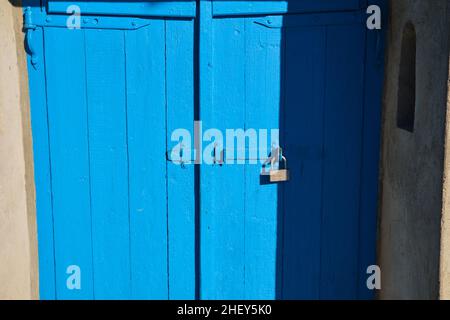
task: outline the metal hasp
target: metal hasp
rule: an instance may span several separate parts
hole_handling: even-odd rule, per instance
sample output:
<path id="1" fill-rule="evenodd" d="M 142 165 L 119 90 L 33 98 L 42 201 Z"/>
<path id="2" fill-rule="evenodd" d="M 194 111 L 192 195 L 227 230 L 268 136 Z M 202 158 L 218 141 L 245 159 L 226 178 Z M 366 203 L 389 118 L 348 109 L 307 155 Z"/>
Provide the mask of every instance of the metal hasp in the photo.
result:
<path id="1" fill-rule="evenodd" d="M 31 7 L 27 7 L 24 11 L 24 22 L 23 29 L 25 33 L 25 41 L 27 53 L 30 55 L 30 58 L 32 66 L 36 69 L 37 68 L 38 60 L 39 60 L 37 55 L 36 52 L 33 39 L 33 32 L 36 30 L 37 26 L 33 23 L 32 18 L 32 14 Z"/>

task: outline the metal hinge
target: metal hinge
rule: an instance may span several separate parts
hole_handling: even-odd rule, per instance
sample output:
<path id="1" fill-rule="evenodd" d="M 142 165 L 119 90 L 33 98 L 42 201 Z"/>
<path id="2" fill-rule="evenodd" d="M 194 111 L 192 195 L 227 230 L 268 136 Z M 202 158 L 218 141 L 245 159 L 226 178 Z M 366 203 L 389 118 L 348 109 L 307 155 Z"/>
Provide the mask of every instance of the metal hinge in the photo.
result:
<path id="1" fill-rule="evenodd" d="M 36 30 L 37 26 L 33 23 L 31 7 L 26 7 L 24 11 L 24 20 L 23 29 L 25 33 L 25 44 L 27 53 L 30 55 L 30 60 L 32 65 L 36 70 L 39 59 L 36 52 L 33 35 Z"/>

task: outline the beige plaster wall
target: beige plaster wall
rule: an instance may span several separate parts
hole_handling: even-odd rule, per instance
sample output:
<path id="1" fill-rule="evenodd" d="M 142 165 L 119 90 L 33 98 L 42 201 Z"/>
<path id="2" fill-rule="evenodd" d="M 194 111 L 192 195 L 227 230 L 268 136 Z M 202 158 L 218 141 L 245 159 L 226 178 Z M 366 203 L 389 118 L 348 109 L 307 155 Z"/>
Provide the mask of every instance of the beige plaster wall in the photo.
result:
<path id="1" fill-rule="evenodd" d="M 26 66 L 26 57 L 23 48 L 22 15 L 20 7 L 14 7 L 8 0 L 0 0 L 0 299 L 36 299 L 38 295 L 37 246 L 36 235 L 34 189 L 29 108 L 28 85 Z"/>

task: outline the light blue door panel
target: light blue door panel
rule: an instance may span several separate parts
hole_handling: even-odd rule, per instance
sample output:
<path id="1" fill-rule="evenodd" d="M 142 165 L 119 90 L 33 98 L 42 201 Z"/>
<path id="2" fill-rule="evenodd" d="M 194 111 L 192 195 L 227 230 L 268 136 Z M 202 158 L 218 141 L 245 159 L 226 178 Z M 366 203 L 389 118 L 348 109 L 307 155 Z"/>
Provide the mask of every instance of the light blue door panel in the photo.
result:
<path id="1" fill-rule="evenodd" d="M 152 43 L 165 43 L 165 22 L 161 20 L 154 20 L 151 27 L 125 33 L 126 57 L 127 119 L 128 136 L 130 233 L 131 279 L 132 298 L 139 299 L 168 299 L 167 221 L 166 178 L 167 173 L 165 160 L 161 155 L 161 150 L 165 150 L 166 138 L 164 134 L 166 127 L 165 103 L 166 99 L 165 80 L 165 50 L 163 46 L 152 46 Z M 144 134 L 149 128 L 161 134 L 154 135 Z"/>
<path id="2" fill-rule="evenodd" d="M 170 137 L 169 129 L 193 126 L 193 20 L 168 21 L 156 19 L 135 30 L 103 29 L 98 28 L 74 30 L 58 27 L 44 27 L 41 38 L 46 47 L 41 52 L 45 57 L 36 68 L 30 69 L 30 80 L 39 79 L 39 74 L 44 71 L 46 77 L 47 107 L 48 117 L 33 116 L 33 135 L 39 137 L 39 130 L 45 131 L 38 143 L 45 145 L 46 136 L 49 144 L 47 156 L 50 181 L 44 193 L 51 187 L 51 208 L 47 207 L 53 222 L 42 216 L 39 224 L 41 262 L 42 272 L 41 292 L 43 298 L 80 299 L 112 299 L 135 298 L 142 299 L 195 298 L 195 234 L 193 168 L 183 168 L 167 163 L 165 156 Z M 71 288 L 68 282 L 73 271 L 72 265 L 81 270 L 81 288 Z M 51 264 L 54 264 L 55 280 L 51 280 Z M 38 199 L 41 208 L 45 208 L 45 199 Z M 32 108 L 39 107 L 37 94 Z M 39 86 L 43 83 L 31 82 L 31 86 Z M 47 233 L 55 239 L 46 241 Z M 54 243 L 54 250 L 49 247 L 50 241 Z M 45 165 L 44 156 L 40 164 Z"/>
<path id="3" fill-rule="evenodd" d="M 59 13 L 65 14 L 70 6 L 74 5 L 78 6 L 82 15 L 102 15 L 125 16 L 141 16 L 160 17 L 193 18 L 196 14 L 196 4 L 195 0 L 178 1 L 166 0 L 161 0 L 137 1 L 135 0 L 113 1 L 105 3 L 104 1 L 75 1 L 53 0 L 48 0 L 48 13 Z"/>
<path id="4" fill-rule="evenodd" d="M 277 186 L 267 186 L 263 188 L 259 187 L 260 171 L 257 165 L 241 165 L 236 163 L 239 160 L 237 150 L 233 154 L 227 149 L 226 158 L 236 158 L 235 164 L 211 167 L 203 166 L 201 172 L 202 213 L 201 218 L 202 238 L 201 297 L 205 299 L 242 299 L 255 297 L 270 299 L 275 298 L 274 290 L 275 286 L 276 260 L 275 256 L 277 224 Z M 228 129 L 261 128 L 270 130 L 278 128 L 278 111 L 272 107 L 279 105 L 280 57 L 280 29 L 275 33 L 266 28 L 254 24 L 251 19 L 216 19 L 213 24 L 213 51 L 212 64 L 213 102 L 211 106 L 201 109 L 201 118 L 205 128 L 217 128 L 224 132 Z"/>
<path id="5" fill-rule="evenodd" d="M 167 161 L 167 175 L 168 227 L 169 237 L 168 241 L 169 265 L 168 271 L 169 277 L 169 299 L 194 299 L 196 295 L 196 234 L 195 230 L 196 219 L 194 191 L 194 166 L 188 164 L 184 166 Z M 167 20 L 166 25 L 166 60 L 167 116 L 167 147 L 172 145 L 171 136 L 173 131 L 179 128 L 183 128 L 193 132 L 194 122 L 194 44 L 193 37 L 194 25 L 193 21 L 187 21 Z M 169 147 L 163 151 L 170 151 Z"/>
<path id="6" fill-rule="evenodd" d="M 201 272 L 201 298 L 206 299 L 213 299 L 234 297 L 238 299 L 245 299 L 245 285 L 243 281 L 245 272 L 245 220 L 243 204 L 245 203 L 245 168 L 241 165 L 225 165 L 221 167 L 203 166 L 201 172 L 202 227 L 206 229 L 202 238 L 202 248 L 204 252 L 201 258 L 202 263 Z M 212 44 L 214 57 L 212 62 L 214 87 L 212 99 L 222 102 L 219 107 L 215 103 L 205 110 L 201 109 L 201 119 L 206 128 L 216 128 L 224 132 L 228 128 L 242 128 L 245 120 L 245 97 L 242 84 L 245 80 L 245 58 L 241 55 L 245 48 L 245 39 L 241 33 L 244 28 L 244 22 L 241 18 L 231 20 L 214 21 L 214 30 L 213 37 L 216 41 Z"/>
<path id="7" fill-rule="evenodd" d="M 86 65 L 88 114 L 87 118 L 89 130 L 90 181 L 93 259 L 95 296 L 100 299 L 123 298 L 130 295 L 130 257 L 128 195 L 128 167 L 126 102 L 125 69 L 125 51 L 124 32 L 115 30 L 86 30 L 85 34 L 86 42 Z"/>
<path id="8" fill-rule="evenodd" d="M 277 246 L 277 210 L 278 197 L 276 185 L 267 185 L 262 189 L 259 183 L 260 177 L 259 165 L 244 165 L 245 172 L 244 182 L 244 219 L 245 239 L 244 243 L 245 261 L 245 292 L 244 298 L 275 299 L 274 290 L 276 284 L 277 260 L 274 254 Z M 244 90 L 245 104 L 245 111 L 244 128 L 262 128 L 267 129 L 267 141 L 259 141 L 259 145 L 270 150 L 270 140 L 271 130 L 279 128 L 279 114 L 273 110 L 273 106 L 279 104 L 281 97 L 279 86 L 282 76 L 280 64 L 270 62 L 280 60 L 280 54 L 281 32 L 271 32 L 254 23 L 251 19 L 245 19 L 244 27 L 246 32 L 245 39 L 245 86 Z M 253 108 L 248 106 L 257 106 L 257 111 Z M 249 152 L 247 157 L 252 157 Z"/>
<path id="9" fill-rule="evenodd" d="M 75 31 L 70 33 L 57 29 L 44 29 L 46 61 L 47 98 L 48 120 L 48 134 L 50 155 L 54 241 L 54 258 L 56 277 L 56 298 L 66 299 L 71 298 L 93 298 L 93 284 L 92 231 L 90 203 L 90 182 L 89 165 L 90 161 L 88 145 L 88 125 L 87 90 L 86 85 L 84 31 Z M 80 290 L 68 290 L 66 281 L 68 277 L 67 270 L 72 265 L 78 266 L 82 271 L 83 282 Z M 42 282 L 44 289 L 47 284 Z"/>
<path id="10" fill-rule="evenodd" d="M 54 221 L 52 208 L 53 206 L 52 202 L 50 156 L 48 133 L 47 87 L 43 86 L 46 80 L 45 70 L 42 68 L 33 70 L 30 68 L 28 75 L 30 86 L 31 113 L 33 137 L 34 176 L 36 191 L 36 205 L 38 232 L 39 256 L 39 269 L 40 295 L 41 299 L 55 299 L 55 270 L 54 247 Z M 36 29 L 34 36 L 39 42 L 34 48 L 36 54 L 43 56 L 44 51 L 43 36 L 43 29 Z M 32 57 L 28 54 L 27 59 L 28 66 L 32 67 Z"/>

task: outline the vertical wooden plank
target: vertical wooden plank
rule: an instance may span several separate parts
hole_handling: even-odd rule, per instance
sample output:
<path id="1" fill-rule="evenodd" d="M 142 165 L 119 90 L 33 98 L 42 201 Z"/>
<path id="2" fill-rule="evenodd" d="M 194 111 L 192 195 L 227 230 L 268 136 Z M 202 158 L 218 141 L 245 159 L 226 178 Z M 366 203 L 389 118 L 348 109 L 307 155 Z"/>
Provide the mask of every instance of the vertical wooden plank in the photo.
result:
<path id="1" fill-rule="evenodd" d="M 325 161 L 324 165 L 321 262 L 321 298 L 328 299 L 336 298 L 343 299 L 356 299 L 358 275 L 357 269 L 359 241 L 359 209 L 363 103 L 364 65 L 364 29 L 359 25 L 344 25 L 327 27 L 327 66 L 324 132 L 325 144 L 324 148 Z"/>
<path id="2" fill-rule="evenodd" d="M 39 69 L 32 66 L 30 56 L 27 54 L 28 64 L 28 74 L 30 91 L 31 111 L 31 121 L 33 141 L 34 175 L 36 190 L 36 203 L 39 256 L 39 287 L 40 299 L 55 299 L 55 268 L 54 245 L 52 193 L 50 160 L 47 101 L 46 90 L 45 59 L 42 58 Z M 39 57 L 44 57 L 43 29 L 39 28 L 34 31 L 34 39 L 37 40 L 36 53 Z"/>
<path id="3" fill-rule="evenodd" d="M 243 299 L 245 295 L 245 210 L 244 165 L 231 165 L 227 164 L 221 167 L 217 166 L 203 165 L 201 175 L 202 221 L 202 299 Z M 245 55 L 245 31 L 243 19 L 219 19 L 213 21 L 213 35 L 214 43 L 213 60 L 211 66 L 213 74 L 213 104 L 201 105 L 204 130 L 215 127 L 225 133 L 227 129 L 243 128 L 245 119 Z M 236 157 L 236 153 L 232 154 L 227 150 L 227 157 Z M 204 59 L 201 63 L 207 63 Z"/>
<path id="4" fill-rule="evenodd" d="M 212 105 L 213 97 L 213 34 L 212 5 L 210 0 L 200 0 L 198 4 L 200 6 L 199 25 L 199 58 L 198 66 L 199 74 L 199 79 L 201 79 L 198 84 L 199 88 L 199 116 L 202 121 L 208 120 L 209 114 L 208 107 Z M 202 187 L 209 180 L 209 167 L 200 165 L 200 184 L 198 187 L 200 191 L 200 209 L 199 226 L 196 228 L 200 228 L 199 233 L 200 239 L 198 239 L 200 248 L 200 264 L 198 278 L 198 290 L 200 299 L 207 299 L 210 295 L 210 291 L 209 287 L 212 279 L 212 275 L 208 274 L 211 270 L 211 262 L 209 259 L 212 251 L 210 246 L 204 244 L 210 236 L 208 226 L 209 221 L 206 208 L 209 202 L 207 194 L 202 194 L 207 190 Z M 201 161 L 201 152 L 196 152 L 198 161 Z"/>
<path id="5" fill-rule="evenodd" d="M 50 146 L 53 197 L 56 282 L 56 298 L 63 299 L 93 299 L 93 282 L 91 235 L 91 216 L 90 211 L 88 143 L 84 39 L 84 31 L 55 28 L 47 28 L 45 32 L 45 48 Z M 81 273 L 81 288 L 72 290 L 67 287 L 66 281 L 69 276 L 66 272 L 70 265 L 79 266 Z"/>
<path id="6" fill-rule="evenodd" d="M 94 281 L 95 297 L 101 299 L 122 299 L 130 296 L 130 257 L 128 191 L 127 127 L 126 120 L 126 102 L 124 32 L 112 30 L 86 30 L 86 72 L 87 76 L 88 100 L 89 144 L 90 157 L 92 216 Z"/>
<path id="7" fill-rule="evenodd" d="M 372 1 L 371 4 L 378 4 L 382 9 L 382 30 L 366 31 L 365 89 L 364 96 L 364 142 L 362 164 L 363 162 L 362 173 L 360 217 L 360 230 L 359 267 L 358 271 L 359 275 L 358 297 L 361 299 L 374 299 L 374 292 L 368 289 L 366 283 L 368 277 L 367 270 L 368 266 L 376 264 L 376 241 L 378 202 L 378 187 L 380 148 L 381 114 L 383 85 L 385 41 L 386 37 L 388 8 L 386 0 Z"/>
<path id="8" fill-rule="evenodd" d="M 274 184 L 260 185 L 261 162 L 257 161 L 256 165 L 248 163 L 245 167 L 245 201 L 244 205 L 245 215 L 245 262 L 245 299 L 276 299 L 276 287 L 277 229 L 278 186 Z M 267 151 L 270 152 L 271 143 L 270 139 L 271 129 L 279 129 L 281 64 L 282 44 L 282 29 L 270 29 L 254 23 L 254 18 L 248 18 L 245 22 L 245 83 L 240 84 L 245 86 L 245 129 L 252 128 L 258 132 L 262 129 L 267 131 L 267 141 L 258 140 L 259 145 L 266 144 Z"/>
<path id="9" fill-rule="evenodd" d="M 165 29 L 163 20 L 154 20 L 150 26 L 136 30 L 128 31 L 126 35 L 126 69 L 128 144 L 129 159 L 130 225 L 131 269 L 132 299 L 168 299 L 167 250 L 167 208 L 166 185 L 166 161 L 164 154 L 166 147 L 166 111 L 165 84 Z"/>
<path id="10" fill-rule="evenodd" d="M 167 162 L 168 183 L 167 187 L 168 207 L 168 217 L 169 295 L 169 299 L 194 299 L 196 290 L 195 286 L 196 272 L 195 228 L 194 167 L 193 163 L 182 166 L 178 163 Z M 189 21 L 166 20 L 166 27 L 167 116 L 167 150 L 169 154 L 177 142 L 170 141 L 173 130 L 181 128 L 188 130 L 191 134 L 193 139 L 194 129 L 194 51 L 193 42 L 194 22 Z M 192 154 L 188 149 L 183 151 Z M 190 144 L 193 149 L 193 140 Z"/>
<path id="11" fill-rule="evenodd" d="M 297 28 L 286 28 L 285 37 L 286 44 L 284 78 L 282 83 L 285 95 L 285 101 L 282 111 L 282 140 L 281 144 L 284 148 L 284 154 L 287 158 L 290 171 L 290 181 L 283 185 L 283 209 L 284 217 L 283 238 L 283 250 L 282 254 L 283 264 L 282 299 L 318 299 L 320 283 L 320 242 L 321 228 L 322 190 L 323 107 L 325 91 L 325 64 L 326 40 L 324 27 L 305 27 Z"/>

